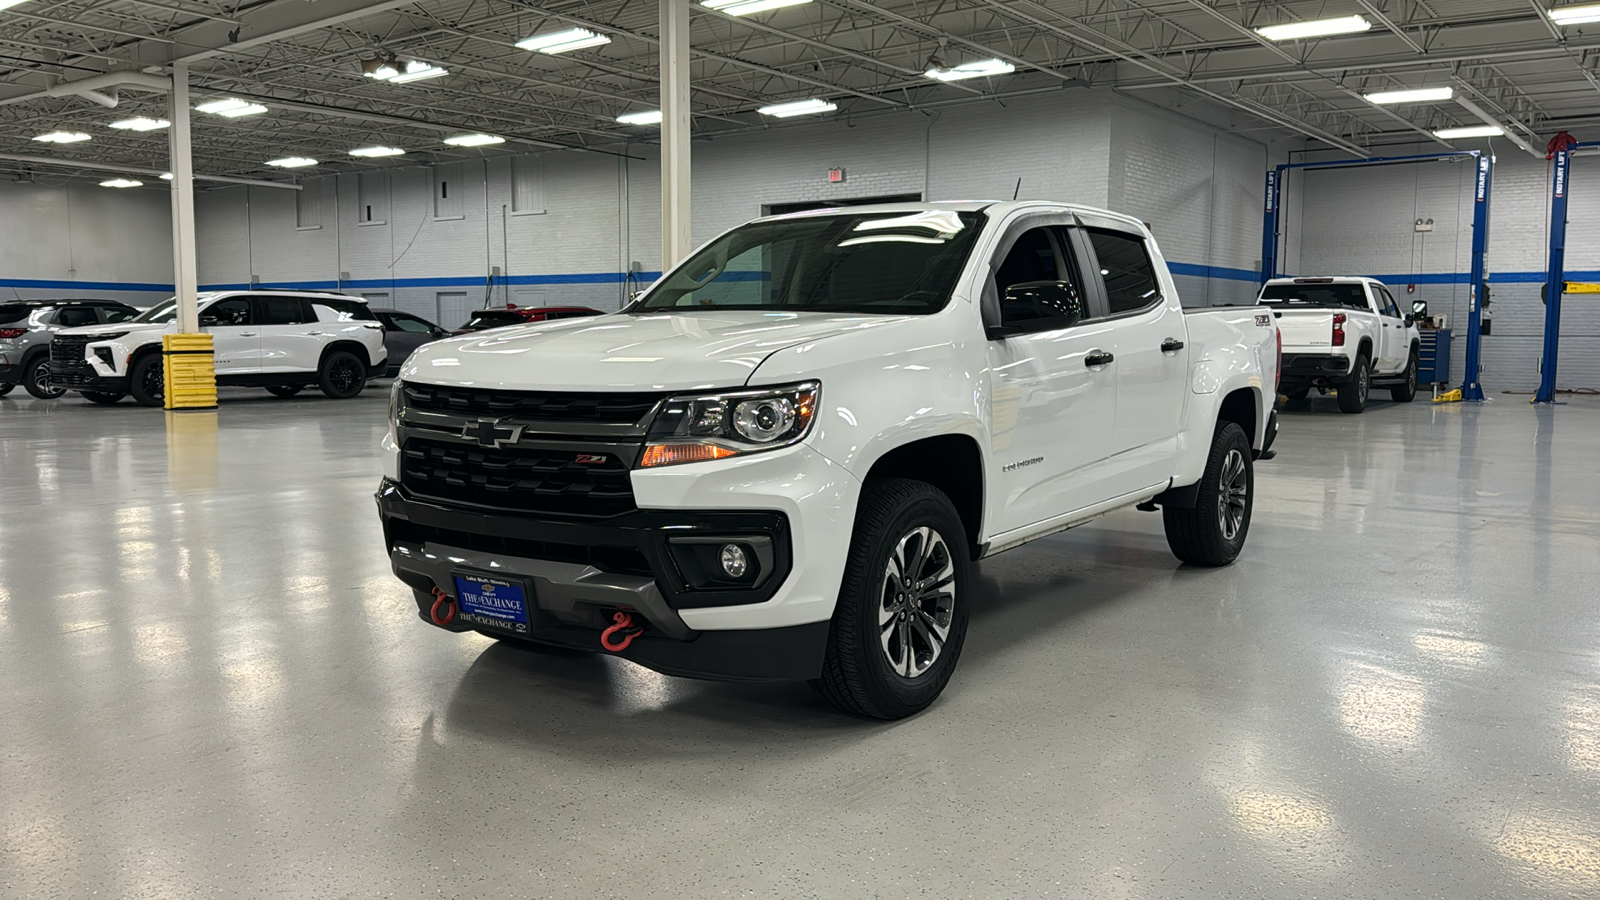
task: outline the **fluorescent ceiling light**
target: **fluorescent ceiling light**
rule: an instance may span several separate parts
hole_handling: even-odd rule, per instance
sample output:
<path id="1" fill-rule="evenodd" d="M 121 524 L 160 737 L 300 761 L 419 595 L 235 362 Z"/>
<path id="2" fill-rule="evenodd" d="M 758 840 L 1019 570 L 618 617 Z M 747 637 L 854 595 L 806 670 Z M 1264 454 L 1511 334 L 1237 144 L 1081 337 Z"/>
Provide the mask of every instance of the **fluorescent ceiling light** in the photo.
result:
<path id="1" fill-rule="evenodd" d="M 317 160 L 304 157 L 287 157 L 268 161 L 264 165 L 285 168 L 297 168 L 317 165 Z"/>
<path id="2" fill-rule="evenodd" d="M 143 186 L 143 182 L 138 180 L 119 178 L 100 182 L 98 186 L 109 188 L 134 188 Z"/>
<path id="3" fill-rule="evenodd" d="M 0 0 L 0 10 L 3 10 L 19 4 L 26 1 L 24 0 Z"/>
<path id="4" fill-rule="evenodd" d="M 108 126 L 114 129 L 144 132 L 162 129 L 170 127 L 170 122 L 163 119 L 154 119 L 143 117 L 136 117 L 112 123 Z"/>
<path id="5" fill-rule="evenodd" d="M 374 158 L 404 155 L 405 151 L 399 148 L 376 146 L 349 150 L 349 155 L 359 157 Z"/>
<path id="6" fill-rule="evenodd" d="M 161 180 L 170 181 L 174 181 L 174 175 L 169 172 L 163 174 L 159 176 Z"/>
<path id="7" fill-rule="evenodd" d="M 1371 93 L 1364 95 L 1367 101 L 1380 105 L 1445 101 L 1453 98 L 1454 92 L 1452 86 L 1399 90 Z"/>
<path id="8" fill-rule="evenodd" d="M 538 35 L 517 42 L 516 46 L 522 49 L 549 54 L 556 54 L 608 44 L 612 40 L 608 36 L 599 34 L 584 28 L 574 28 L 565 30 Z"/>
<path id="9" fill-rule="evenodd" d="M 393 66 L 385 63 L 379 65 L 371 71 L 364 73 L 364 76 L 378 80 L 388 80 L 400 75 L 400 70 Z"/>
<path id="10" fill-rule="evenodd" d="M 504 143 L 505 139 L 499 136 L 484 134 L 468 134 L 454 136 L 444 139 L 444 144 L 463 147 L 476 147 Z"/>
<path id="11" fill-rule="evenodd" d="M 90 134 L 76 132 L 56 131 L 36 136 L 32 139 L 39 142 L 65 144 L 91 140 Z"/>
<path id="12" fill-rule="evenodd" d="M 1435 136 L 1446 139 L 1488 137 L 1501 136 L 1505 134 L 1505 129 L 1496 125 L 1482 125 L 1443 129 L 1434 132 Z"/>
<path id="13" fill-rule="evenodd" d="M 1009 74 L 1015 71 L 1015 65 L 999 59 L 990 59 L 960 65 L 953 68 L 929 68 L 925 73 L 926 77 L 945 82 Z"/>
<path id="14" fill-rule="evenodd" d="M 1570 25 L 1600 22 L 1600 4 L 1583 4 L 1555 7 L 1547 11 L 1549 16 L 1557 25 Z"/>
<path id="15" fill-rule="evenodd" d="M 391 76 L 387 79 L 392 83 L 403 84 L 438 77 L 449 74 L 447 69 L 420 61 L 412 60 L 407 63 L 404 71 Z"/>
<path id="16" fill-rule="evenodd" d="M 1259 28 L 1255 32 L 1270 40 L 1279 41 L 1300 40 L 1305 39 L 1363 32 L 1370 30 L 1373 25 L 1359 14 L 1344 17 L 1287 23 Z"/>
<path id="17" fill-rule="evenodd" d="M 733 16 L 741 16 L 809 3 L 812 0 L 702 0 L 702 5 L 709 9 Z"/>
<path id="18" fill-rule="evenodd" d="M 761 114 L 781 118 L 820 113 L 832 111 L 837 109 L 836 104 L 815 98 L 805 100 L 774 105 L 761 108 L 757 111 Z"/>
<path id="19" fill-rule="evenodd" d="M 194 108 L 199 112 L 233 118 L 263 113 L 267 111 L 267 107 L 237 98 L 225 98 L 208 102 Z"/>
<path id="20" fill-rule="evenodd" d="M 659 110 L 642 112 L 630 113 L 616 117 L 616 121 L 623 124 L 634 125 L 659 125 L 663 119 L 663 113 Z"/>

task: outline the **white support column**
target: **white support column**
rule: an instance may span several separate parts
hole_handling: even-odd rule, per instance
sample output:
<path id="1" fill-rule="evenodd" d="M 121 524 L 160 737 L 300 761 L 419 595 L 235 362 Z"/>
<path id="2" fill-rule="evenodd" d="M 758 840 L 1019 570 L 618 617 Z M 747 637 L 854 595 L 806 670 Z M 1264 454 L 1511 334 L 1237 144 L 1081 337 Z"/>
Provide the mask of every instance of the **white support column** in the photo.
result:
<path id="1" fill-rule="evenodd" d="M 190 134 L 190 107 L 187 63 L 177 62 L 172 65 L 172 90 L 169 96 L 169 161 L 172 174 L 171 191 L 173 234 L 174 274 L 178 311 L 177 320 L 179 333 L 199 333 L 197 309 L 198 278 L 197 273 L 193 177 Z"/>
<path id="2" fill-rule="evenodd" d="M 661 129 L 662 265 L 663 272 L 684 259 L 693 250 L 690 205 L 690 105 L 689 54 L 690 0 L 660 0 L 660 82 L 662 118 Z"/>

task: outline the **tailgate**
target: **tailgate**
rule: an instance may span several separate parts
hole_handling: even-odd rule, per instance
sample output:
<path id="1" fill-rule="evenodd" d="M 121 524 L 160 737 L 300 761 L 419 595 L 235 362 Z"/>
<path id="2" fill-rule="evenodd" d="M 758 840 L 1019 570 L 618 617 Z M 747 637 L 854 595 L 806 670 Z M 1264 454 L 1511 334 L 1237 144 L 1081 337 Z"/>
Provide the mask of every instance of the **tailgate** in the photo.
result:
<path id="1" fill-rule="evenodd" d="M 1284 352 L 1331 348 L 1332 319 L 1334 312 L 1330 310 L 1302 309 L 1285 309 L 1274 312 L 1282 338 Z"/>

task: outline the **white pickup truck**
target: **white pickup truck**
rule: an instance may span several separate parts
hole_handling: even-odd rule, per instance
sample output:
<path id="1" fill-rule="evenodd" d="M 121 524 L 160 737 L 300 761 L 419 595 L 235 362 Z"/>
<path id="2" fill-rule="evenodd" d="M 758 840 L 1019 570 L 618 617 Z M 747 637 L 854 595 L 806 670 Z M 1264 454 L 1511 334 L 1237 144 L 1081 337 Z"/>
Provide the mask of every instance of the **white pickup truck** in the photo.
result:
<path id="1" fill-rule="evenodd" d="M 1130 505 L 1162 512 L 1168 543 L 1181 560 L 1204 567 L 1232 563 L 1247 538 L 1253 498 L 1253 464 L 1273 443 L 1278 334 L 1270 314 L 1256 306 L 1184 311 L 1161 253 L 1140 221 L 1100 210 L 1042 202 L 885 205 L 760 219 L 716 237 L 615 315 L 507 328 L 426 344 L 406 362 L 395 385 L 378 504 L 394 573 L 414 589 L 422 618 L 448 630 L 613 652 L 664 673 L 735 680 L 811 679 L 835 705 L 861 715 L 894 719 L 923 709 L 942 691 L 957 662 L 970 614 L 972 562 Z"/>
<path id="2" fill-rule="evenodd" d="M 1263 286 L 1258 302 L 1271 308 L 1283 338 L 1281 391 L 1294 401 L 1304 400 L 1313 388 L 1322 393 L 1335 389 L 1340 411 L 1358 414 L 1365 409 L 1371 386 L 1388 386 L 1395 402 L 1410 402 L 1416 395 L 1420 336 L 1413 316 L 1402 311 L 1386 287 L 1376 279 L 1361 277 L 1303 277 L 1272 279 Z"/>

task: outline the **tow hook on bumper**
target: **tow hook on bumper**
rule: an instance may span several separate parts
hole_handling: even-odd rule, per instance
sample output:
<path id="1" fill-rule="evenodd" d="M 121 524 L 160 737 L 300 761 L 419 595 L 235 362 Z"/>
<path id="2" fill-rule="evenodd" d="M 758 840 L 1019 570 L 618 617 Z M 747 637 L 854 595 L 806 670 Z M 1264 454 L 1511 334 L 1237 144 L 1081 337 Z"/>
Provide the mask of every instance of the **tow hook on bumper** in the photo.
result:
<path id="1" fill-rule="evenodd" d="M 601 631 L 600 642 L 603 648 L 611 652 L 618 653 L 626 650 L 629 646 L 644 630 L 643 626 L 635 624 L 632 612 L 618 609 L 612 616 L 614 624 Z"/>
<path id="2" fill-rule="evenodd" d="M 447 626 L 455 619 L 457 608 L 455 599 L 444 593 L 436 584 L 431 590 L 434 600 L 429 612 L 429 616 L 434 625 Z"/>

